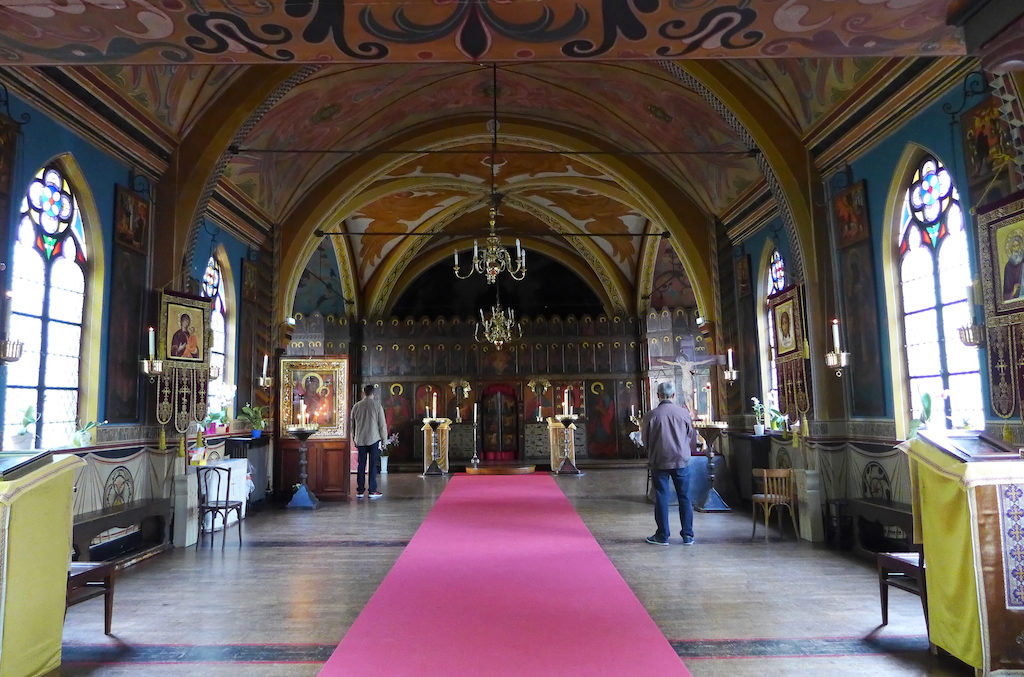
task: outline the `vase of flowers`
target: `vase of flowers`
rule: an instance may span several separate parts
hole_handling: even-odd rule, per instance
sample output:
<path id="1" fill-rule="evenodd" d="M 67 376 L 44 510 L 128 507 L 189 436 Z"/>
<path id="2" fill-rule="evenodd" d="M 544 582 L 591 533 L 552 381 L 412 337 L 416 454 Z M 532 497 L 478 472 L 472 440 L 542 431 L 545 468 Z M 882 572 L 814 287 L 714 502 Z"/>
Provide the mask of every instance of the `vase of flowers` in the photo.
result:
<path id="1" fill-rule="evenodd" d="M 389 448 L 398 442 L 398 433 L 394 433 L 381 443 L 380 458 L 381 473 L 385 475 L 388 471 L 388 466 Z"/>

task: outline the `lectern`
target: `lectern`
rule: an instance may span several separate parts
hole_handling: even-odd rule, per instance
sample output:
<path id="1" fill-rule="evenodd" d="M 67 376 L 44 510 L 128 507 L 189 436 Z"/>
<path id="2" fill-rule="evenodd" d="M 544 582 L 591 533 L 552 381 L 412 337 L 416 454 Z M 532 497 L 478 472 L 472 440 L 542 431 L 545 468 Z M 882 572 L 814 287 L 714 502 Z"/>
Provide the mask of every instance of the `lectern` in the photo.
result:
<path id="1" fill-rule="evenodd" d="M 927 431 L 909 442 L 915 543 L 923 543 L 926 567 L 930 641 L 986 675 L 1000 671 L 1015 674 L 1024 669 L 1024 577 L 1019 573 L 1024 570 L 1024 461 L 1016 449 L 1011 450 L 977 432 Z"/>
<path id="2" fill-rule="evenodd" d="M 447 418 L 424 418 L 422 430 L 424 434 L 424 475 L 442 475 L 448 473 L 449 469 L 448 457 L 449 435 L 451 420 Z"/>

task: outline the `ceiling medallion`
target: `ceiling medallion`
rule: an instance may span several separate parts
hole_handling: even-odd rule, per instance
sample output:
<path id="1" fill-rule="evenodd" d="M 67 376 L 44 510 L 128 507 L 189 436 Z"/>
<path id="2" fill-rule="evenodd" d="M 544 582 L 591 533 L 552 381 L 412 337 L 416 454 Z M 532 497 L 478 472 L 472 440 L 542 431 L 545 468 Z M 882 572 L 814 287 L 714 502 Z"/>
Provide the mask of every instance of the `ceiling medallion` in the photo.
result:
<path id="1" fill-rule="evenodd" d="M 497 147 L 497 132 L 498 128 L 497 109 L 497 86 L 496 65 L 492 63 L 492 120 L 490 125 L 492 132 L 492 140 L 490 158 L 490 189 L 489 228 L 485 246 L 481 255 L 477 241 L 474 241 L 472 264 L 465 275 L 460 274 L 459 258 L 457 249 L 454 255 L 454 273 L 458 279 L 467 279 L 475 272 L 484 275 L 488 284 L 494 284 L 499 274 L 506 271 L 514 280 L 521 281 L 526 275 L 525 252 L 516 238 L 516 254 L 514 262 L 510 252 L 502 246 L 496 234 L 496 222 L 497 210 L 502 196 L 495 191 L 495 162 Z"/>

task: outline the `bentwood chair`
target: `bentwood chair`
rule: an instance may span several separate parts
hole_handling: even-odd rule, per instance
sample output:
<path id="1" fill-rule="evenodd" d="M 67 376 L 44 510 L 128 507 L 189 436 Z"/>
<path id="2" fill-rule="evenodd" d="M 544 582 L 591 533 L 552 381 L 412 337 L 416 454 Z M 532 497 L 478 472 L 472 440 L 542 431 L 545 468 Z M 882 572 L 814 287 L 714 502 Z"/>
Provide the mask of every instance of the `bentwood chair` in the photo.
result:
<path id="1" fill-rule="evenodd" d="M 920 596 L 927 630 L 928 626 L 928 610 L 926 584 L 926 575 L 923 548 L 919 547 L 915 552 L 899 552 L 877 553 L 877 564 L 879 583 L 882 620 L 882 625 L 888 625 L 888 587 L 894 587 L 911 593 Z"/>
<path id="2" fill-rule="evenodd" d="M 765 533 L 765 540 L 768 541 L 768 533 L 769 521 L 772 511 L 784 507 L 788 510 L 793 526 L 795 535 L 800 536 L 795 519 L 795 493 L 793 483 L 792 469 L 776 469 L 754 468 L 753 473 L 754 478 L 761 481 L 764 492 L 752 494 L 753 507 L 752 512 L 753 523 L 751 541 L 756 534 L 757 518 L 757 507 L 761 506 L 764 515 Z M 777 512 L 780 535 L 782 531 L 782 514 Z"/>
<path id="3" fill-rule="evenodd" d="M 215 536 L 214 532 L 219 517 L 223 531 L 222 550 L 225 546 L 229 514 L 236 512 L 237 522 L 239 545 L 242 545 L 242 500 L 230 500 L 229 494 L 231 483 L 231 468 L 215 466 L 198 466 L 197 471 L 199 504 L 198 508 L 199 532 L 196 545 L 197 550 L 202 542 L 204 531 L 210 533 L 212 547 Z M 206 529 L 207 517 L 209 517 L 209 525 Z"/>

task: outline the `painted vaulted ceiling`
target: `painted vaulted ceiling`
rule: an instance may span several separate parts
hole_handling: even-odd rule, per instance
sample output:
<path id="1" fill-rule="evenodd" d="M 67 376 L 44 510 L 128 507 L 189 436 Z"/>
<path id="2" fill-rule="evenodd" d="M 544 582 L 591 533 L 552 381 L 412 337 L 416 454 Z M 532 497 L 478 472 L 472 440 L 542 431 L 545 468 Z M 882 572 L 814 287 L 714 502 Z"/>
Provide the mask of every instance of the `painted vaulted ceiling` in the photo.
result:
<path id="1" fill-rule="evenodd" d="M 196 137 L 217 151 L 193 170 L 265 236 L 281 228 L 293 294 L 305 263 L 316 252 L 334 252 L 344 294 L 362 314 L 387 312 L 405 287 L 431 265 L 450 265 L 454 250 L 468 258 L 474 240 L 484 238 L 492 189 L 501 196 L 496 232 L 561 262 L 591 285 L 609 312 L 638 312 L 653 302 L 695 305 L 708 290 L 708 226 L 754 192 L 766 190 L 765 165 L 743 122 L 762 117 L 785 138 L 808 139 L 912 58 L 965 54 L 962 32 L 946 21 L 966 0 L 750 0 L 728 4 L 706 0 L 399 1 L 392 3 L 310 0 L 270 0 L 262 3 L 184 2 L 117 3 L 86 0 L 0 0 L 0 63 L 24 81 L 76 82 L 160 146 L 143 168 L 157 180 Z M 240 112 L 238 92 L 263 88 L 268 96 Z M 497 148 L 492 154 L 492 119 L 497 117 Z M 186 214 L 174 227 L 186 229 L 195 221 Z"/>

